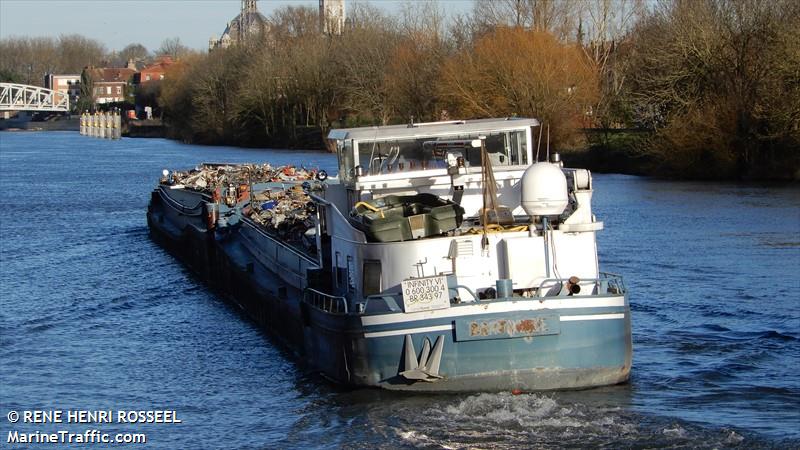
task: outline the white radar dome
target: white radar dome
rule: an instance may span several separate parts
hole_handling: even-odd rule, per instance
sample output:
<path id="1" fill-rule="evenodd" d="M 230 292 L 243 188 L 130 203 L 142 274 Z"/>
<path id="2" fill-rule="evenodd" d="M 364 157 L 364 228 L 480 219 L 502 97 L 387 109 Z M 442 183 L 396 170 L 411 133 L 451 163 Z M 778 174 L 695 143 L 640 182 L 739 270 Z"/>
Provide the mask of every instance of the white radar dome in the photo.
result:
<path id="1" fill-rule="evenodd" d="M 522 176 L 521 185 L 521 205 L 529 216 L 541 216 L 560 215 L 566 208 L 568 203 L 567 180 L 559 165 L 546 162 L 539 162 L 530 166 Z"/>

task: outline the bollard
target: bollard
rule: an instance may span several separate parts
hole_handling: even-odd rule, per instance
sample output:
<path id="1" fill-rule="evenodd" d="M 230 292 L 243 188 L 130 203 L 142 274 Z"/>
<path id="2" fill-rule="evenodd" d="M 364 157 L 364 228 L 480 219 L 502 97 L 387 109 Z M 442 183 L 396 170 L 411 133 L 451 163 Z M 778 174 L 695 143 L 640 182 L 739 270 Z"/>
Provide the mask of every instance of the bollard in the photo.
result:
<path id="1" fill-rule="evenodd" d="M 112 139 L 117 139 L 116 115 L 116 112 L 112 112 L 109 117 L 110 135 L 109 137 Z"/>
<path id="2" fill-rule="evenodd" d="M 496 282 L 496 286 L 497 298 L 508 298 L 513 297 L 513 283 L 511 279 L 497 279 Z"/>
<path id="3" fill-rule="evenodd" d="M 115 113 L 111 112 L 108 118 L 109 136 L 107 136 L 111 139 L 116 139 L 116 128 Z"/>
<path id="4" fill-rule="evenodd" d="M 121 139 L 122 135 L 122 118 L 120 113 L 115 114 L 115 121 L 117 136 L 116 134 L 116 139 Z"/>

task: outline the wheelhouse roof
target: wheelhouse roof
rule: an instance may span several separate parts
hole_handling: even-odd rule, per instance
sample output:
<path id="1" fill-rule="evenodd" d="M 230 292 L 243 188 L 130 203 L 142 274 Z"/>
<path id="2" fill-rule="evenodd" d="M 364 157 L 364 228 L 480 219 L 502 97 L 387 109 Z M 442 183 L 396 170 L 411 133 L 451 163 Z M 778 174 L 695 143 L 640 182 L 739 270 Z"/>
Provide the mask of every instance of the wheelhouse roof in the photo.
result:
<path id="1" fill-rule="evenodd" d="M 420 123 L 409 125 L 397 125 L 334 129 L 329 132 L 328 139 L 340 140 L 345 139 L 351 139 L 363 141 L 387 140 L 405 138 L 413 138 L 449 134 L 468 134 L 477 132 L 516 129 L 527 127 L 538 126 L 540 121 L 530 118 L 493 118 L 489 119 L 466 120 Z"/>

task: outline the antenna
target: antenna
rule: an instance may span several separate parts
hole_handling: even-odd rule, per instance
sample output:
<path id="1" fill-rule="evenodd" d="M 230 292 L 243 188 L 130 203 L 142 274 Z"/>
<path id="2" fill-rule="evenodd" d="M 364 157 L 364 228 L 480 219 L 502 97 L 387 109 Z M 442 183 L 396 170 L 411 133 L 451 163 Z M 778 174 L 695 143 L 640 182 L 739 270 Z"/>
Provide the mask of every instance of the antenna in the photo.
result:
<path id="1" fill-rule="evenodd" d="M 542 135 L 542 126 L 540 122 L 539 126 L 540 130 L 539 131 L 539 135 L 537 143 L 536 159 L 535 162 L 539 162 L 539 153 Z"/>
<path id="2" fill-rule="evenodd" d="M 548 123 L 547 140 L 547 157 L 546 161 L 550 161 L 550 127 Z"/>

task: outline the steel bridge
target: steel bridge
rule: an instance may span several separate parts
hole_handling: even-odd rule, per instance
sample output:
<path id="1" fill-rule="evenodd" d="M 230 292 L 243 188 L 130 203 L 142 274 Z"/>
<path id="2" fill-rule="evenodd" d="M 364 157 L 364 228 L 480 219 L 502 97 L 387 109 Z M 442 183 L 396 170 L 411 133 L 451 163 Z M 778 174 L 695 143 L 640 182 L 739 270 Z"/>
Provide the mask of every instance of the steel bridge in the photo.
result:
<path id="1" fill-rule="evenodd" d="M 0 83 L 0 111 L 52 111 L 69 112 L 69 97 L 67 94 L 35 86 L 7 83 Z"/>

